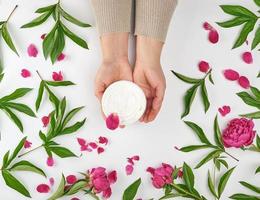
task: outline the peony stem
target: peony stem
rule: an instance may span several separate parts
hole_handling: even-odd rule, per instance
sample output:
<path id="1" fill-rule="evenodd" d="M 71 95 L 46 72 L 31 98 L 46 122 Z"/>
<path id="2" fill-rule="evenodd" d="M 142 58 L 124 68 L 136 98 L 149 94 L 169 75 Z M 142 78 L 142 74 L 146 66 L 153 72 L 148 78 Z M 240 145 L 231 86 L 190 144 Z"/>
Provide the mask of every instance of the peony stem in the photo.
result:
<path id="1" fill-rule="evenodd" d="M 229 156 L 238 162 L 239 162 L 239 160 L 227 152 L 225 150 L 225 154 L 229 155 Z"/>
<path id="2" fill-rule="evenodd" d="M 8 17 L 6 21 L 7 22 L 8 22 L 10 18 L 16 9 L 17 9 L 18 5 L 16 5 Z"/>
<path id="3" fill-rule="evenodd" d="M 44 145 L 41 145 L 39 146 L 24 153 L 18 156 L 18 158 L 19 158 L 32 152 L 42 147 Z"/>
<path id="4" fill-rule="evenodd" d="M 37 69 L 36 71 L 40 79 L 43 81 L 43 79 L 41 75 Z"/>

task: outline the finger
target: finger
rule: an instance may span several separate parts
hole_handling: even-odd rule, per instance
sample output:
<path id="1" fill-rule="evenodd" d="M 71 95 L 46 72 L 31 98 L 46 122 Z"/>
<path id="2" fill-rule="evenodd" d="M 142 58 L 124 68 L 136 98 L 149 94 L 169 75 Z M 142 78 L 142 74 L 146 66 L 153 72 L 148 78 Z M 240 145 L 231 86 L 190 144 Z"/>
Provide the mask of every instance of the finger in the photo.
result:
<path id="1" fill-rule="evenodd" d="M 145 113 L 144 114 L 144 118 L 143 120 L 146 124 L 148 121 L 148 117 L 150 112 L 152 108 L 152 104 L 153 100 L 152 98 L 148 98 L 147 100 L 147 104 Z"/>
<path id="2" fill-rule="evenodd" d="M 106 88 L 105 84 L 103 83 L 96 83 L 95 92 L 95 96 L 99 99 L 97 100 L 101 101 L 103 95 Z"/>

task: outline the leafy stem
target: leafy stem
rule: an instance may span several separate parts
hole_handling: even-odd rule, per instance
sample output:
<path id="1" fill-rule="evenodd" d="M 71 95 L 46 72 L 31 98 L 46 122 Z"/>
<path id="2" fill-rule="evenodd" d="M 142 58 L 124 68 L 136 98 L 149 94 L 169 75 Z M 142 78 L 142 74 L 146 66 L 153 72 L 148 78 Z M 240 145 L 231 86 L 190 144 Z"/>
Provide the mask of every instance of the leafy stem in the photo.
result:
<path id="1" fill-rule="evenodd" d="M 8 17 L 6 21 L 7 23 L 15 11 L 18 7 L 18 5 L 16 5 Z"/>
<path id="2" fill-rule="evenodd" d="M 19 155 L 18 158 L 20 158 L 36 150 L 41 148 L 42 146 L 43 148 L 43 144 L 30 150 L 24 153 Z"/>
<path id="3" fill-rule="evenodd" d="M 182 188 L 175 184 L 170 184 L 175 190 L 180 191 L 183 193 L 192 197 L 196 200 L 204 200 L 202 198 L 197 196 L 197 195 L 194 194 L 189 192 L 190 191 L 185 190 Z"/>
<path id="4" fill-rule="evenodd" d="M 238 162 L 240 161 L 235 157 L 233 156 L 229 153 L 225 151 L 223 152 L 226 154 Z"/>

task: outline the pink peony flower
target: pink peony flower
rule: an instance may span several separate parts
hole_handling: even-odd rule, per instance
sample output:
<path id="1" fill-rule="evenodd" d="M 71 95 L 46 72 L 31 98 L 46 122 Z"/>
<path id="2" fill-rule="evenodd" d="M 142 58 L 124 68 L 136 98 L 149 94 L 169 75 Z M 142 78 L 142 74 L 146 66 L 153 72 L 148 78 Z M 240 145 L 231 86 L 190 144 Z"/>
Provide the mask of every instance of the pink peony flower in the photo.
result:
<path id="1" fill-rule="evenodd" d="M 65 59 L 66 55 L 62 53 L 58 56 L 57 61 L 61 61 Z"/>
<path id="2" fill-rule="evenodd" d="M 36 190 L 40 193 L 48 193 L 50 191 L 50 187 L 46 184 L 41 184 L 37 186 Z"/>
<path id="3" fill-rule="evenodd" d="M 48 157 L 46 162 L 49 167 L 52 167 L 54 165 L 54 161 L 53 157 L 50 156 Z"/>
<path id="4" fill-rule="evenodd" d="M 162 163 L 162 166 L 157 168 L 148 167 L 147 170 L 147 172 L 151 173 L 152 177 L 152 183 L 154 187 L 159 189 L 164 187 L 167 183 L 168 184 L 172 183 L 173 180 L 172 175 L 173 171 L 173 167 L 171 165 L 164 163 Z"/>
<path id="5" fill-rule="evenodd" d="M 227 70 L 223 70 L 225 71 L 223 72 L 226 79 L 229 80 L 233 81 L 238 80 L 240 76 L 239 73 L 234 70 L 230 69 L 225 69 Z"/>
<path id="6" fill-rule="evenodd" d="M 105 168 L 101 167 L 97 167 L 92 169 L 89 175 L 90 175 L 91 184 L 92 184 L 94 192 L 98 194 L 98 193 L 102 193 L 102 195 L 104 198 L 108 198 L 110 197 L 112 193 L 111 188 L 111 184 L 115 183 L 117 180 L 117 175 L 116 171 L 113 171 L 109 173 L 107 173 Z"/>
<path id="7" fill-rule="evenodd" d="M 132 174 L 134 169 L 133 166 L 133 165 L 128 164 L 127 166 L 126 164 L 125 170 L 127 175 L 131 175 Z"/>
<path id="8" fill-rule="evenodd" d="M 230 113 L 231 109 L 230 106 L 224 106 L 220 108 L 218 108 L 219 113 L 224 117 L 225 116 L 229 113 Z"/>
<path id="9" fill-rule="evenodd" d="M 236 118 L 230 121 L 225 129 L 222 134 L 222 140 L 225 147 L 234 147 L 238 148 L 252 144 L 253 141 L 256 134 L 256 131 L 252 129 L 254 129 L 254 122 L 245 118 Z"/>
<path id="10" fill-rule="evenodd" d="M 100 144 L 104 144 L 107 145 L 108 143 L 108 139 L 105 137 L 100 136 L 99 138 L 99 142 Z"/>
<path id="11" fill-rule="evenodd" d="M 242 54 L 242 58 L 244 62 L 248 64 L 252 64 L 253 62 L 253 58 L 251 52 L 245 52 Z"/>
<path id="12" fill-rule="evenodd" d="M 66 178 L 67 183 L 70 184 L 74 184 L 77 180 L 76 176 L 74 175 L 68 175 Z"/>
<path id="13" fill-rule="evenodd" d="M 25 140 L 24 144 L 24 148 L 30 148 L 32 144 L 30 141 L 26 140 Z"/>
<path id="14" fill-rule="evenodd" d="M 50 121 L 50 117 L 48 116 L 43 116 L 41 120 L 43 124 L 43 127 L 47 127 Z"/>
<path id="15" fill-rule="evenodd" d="M 27 49 L 27 54 L 28 52 L 29 57 L 37 57 L 38 51 L 35 45 L 34 44 L 30 44 Z"/>
<path id="16" fill-rule="evenodd" d="M 117 129 L 119 126 L 119 118 L 117 114 L 112 113 L 112 114 L 109 115 L 106 119 L 106 125 L 108 129 L 113 130 Z"/>
<path id="17" fill-rule="evenodd" d="M 61 72 L 61 71 L 57 72 L 53 72 L 52 77 L 54 81 L 63 81 L 63 76 Z"/>
<path id="18" fill-rule="evenodd" d="M 204 73 L 207 73 L 210 68 L 209 65 L 209 63 L 205 61 L 200 61 L 198 65 L 200 71 Z"/>
<path id="19" fill-rule="evenodd" d="M 245 89 L 248 89 L 250 86 L 250 82 L 247 77 L 243 76 L 240 76 L 238 80 L 239 85 Z"/>
<path id="20" fill-rule="evenodd" d="M 31 72 L 30 71 L 26 69 L 22 69 L 21 71 L 21 75 L 24 79 L 25 78 L 31 77 Z"/>

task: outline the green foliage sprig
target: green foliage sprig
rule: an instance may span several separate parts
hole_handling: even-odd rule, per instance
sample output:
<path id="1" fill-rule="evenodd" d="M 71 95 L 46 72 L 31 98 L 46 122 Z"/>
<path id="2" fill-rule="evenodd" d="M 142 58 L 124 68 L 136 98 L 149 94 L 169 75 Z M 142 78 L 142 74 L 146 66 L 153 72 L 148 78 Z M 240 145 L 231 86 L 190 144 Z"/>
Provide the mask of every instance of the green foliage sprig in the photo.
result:
<path id="1" fill-rule="evenodd" d="M 213 84 L 214 84 L 211 73 L 212 71 L 211 69 L 203 78 L 199 79 L 188 77 L 173 71 L 171 71 L 176 77 L 185 82 L 193 85 L 190 89 L 187 90 L 183 100 L 185 108 L 183 114 L 181 115 L 181 119 L 182 118 L 188 115 L 190 111 L 193 101 L 196 95 L 198 89 L 200 88 L 201 92 L 202 93 L 200 93 L 203 100 L 204 109 L 205 113 L 207 112 L 210 106 L 206 85 L 206 80 L 208 76 L 210 82 Z"/>
<path id="2" fill-rule="evenodd" d="M 14 177 L 12 173 L 14 172 L 21 171 L 28 171 L 39 174 L 45 177 L 46 177 L 45 172 L 31 163 L 25 160 L 22 160 L 18 162 L 14 162 L 24 145 L 26 138 L 25 136 L 19 143 L 11 155 L 10 151 L 9 151 L 4 155 L 1 170 L 2 176 L 7 186 L 13 189 L 27 197 L 31 197 L 29 192 L 23 184 L 18 179 Z"/>
<path id="3" fill-rule="evenodd" d="M 223 153 L 231 157 L 237 161 L 239 161 L 238 160 L 226 151 L 222 142 L 220 129 L 219 126 L 217 116 L 214 121 L 214 136 L 215 144 L 212 144 L 206 136 L 202 128 L 198 126 L 198 125 L 194 123 L 189 121 L 185 121 L 185 124 L 189 126 L 198 137 L 202 144 L 198 145 L 191 145 L 180 148 L 179 150 L 183 152 L 189 152 L 197 150 L 206 149 L 211 149 L 211 152 L 204 157 L 196 166 L 195 168 L 199 168 L 200 167 L 211 160 L 214 160 L 214 163 L 219 170 L 221 165 L 225 166 L 227 169 L 228 165 L 224 159 L 226 158 L 220 155 L 223 154 Z"/>
<path id="4" fill-rule="evenodd" d="M 128 186 L 125 190 L 123 194 L 123 198 L 121 199 L 126 200 L 134 200 L 134 199 L 136 195 L 138 190 L 141 183 L 141 178 L 138 179 Z"/>
<path id="5" fill-rule="evenodd" d="M 12 93 L 8 95 L 1 98 L 0 99 L 0 110 L 4 111 L 9 117 L 16 125 L 20 130 L 22 133 L 23 131 L 23 125 L 21 121 L 13 111 L 14 110 L 25 114 L 32 117 L 35 117 L 35 115 L 31 108 L 24 104 L 15 102 L 13 101 L 24 96 L 33 89 L 29 88 L 20 88 L 18 89 L 17 89 Z"/>
<path id="6" fill-rule="evenodd" d="M 260 17 L 258 16 L 254 13 L 246 8 L 242 6 L 236 5 L 220 5 L 221 9 L 226 13 L 230 15 L 234 16 L 234 18 L 230 20 L 223 22 L 218 22 L 217 24 L 222 27 L 225 28 L 229 28 L 237 26 L 244 25 L 243 26 L 235 43 L 233 46 L 233 49 L 239 47 L 246 41 L 248 36 L 254 29 L 258 20 Z M 259 45 L 260 41 L 260 25 L 256 30 L 254 38 L 252 42 L 251 47 L 252 50 L 256 48 Z M 254 1 L 260 8 L 259 0 L 254 0 Z"/>
<path id="7" fill-rule="evenodd" d="M 52 5 L 40 8 L 35 11 L 35 13 L 41 14 L 41 15 L 30 22 L 22 26 L 22 28 L 29 28 L 37 26 L 41 24 L 46 21 L 51 15 L 54 20 L 55 20 L 55 24 L 51 30 L 46 36 L 44 40 L 42 45 L 43 51 L 45 58 L 46 59 L 50 56 L 52 63 L 54 63 L 62 52 L 65 46 L 65 35 L 78 45 L 88 50 L 88 46 L 86 42 L 81 38 L 74 33 L 68 28 L 66 27 L 62 21 L 62 19 L 64 19 L 78 26 L 83 27 L 90 27 L 92 26 L 88 24 L 80 21 L 74 17 L 72 16 L 63 9 L 60 4 L 60 0 L 59 0 L 57 4 Z"/>

